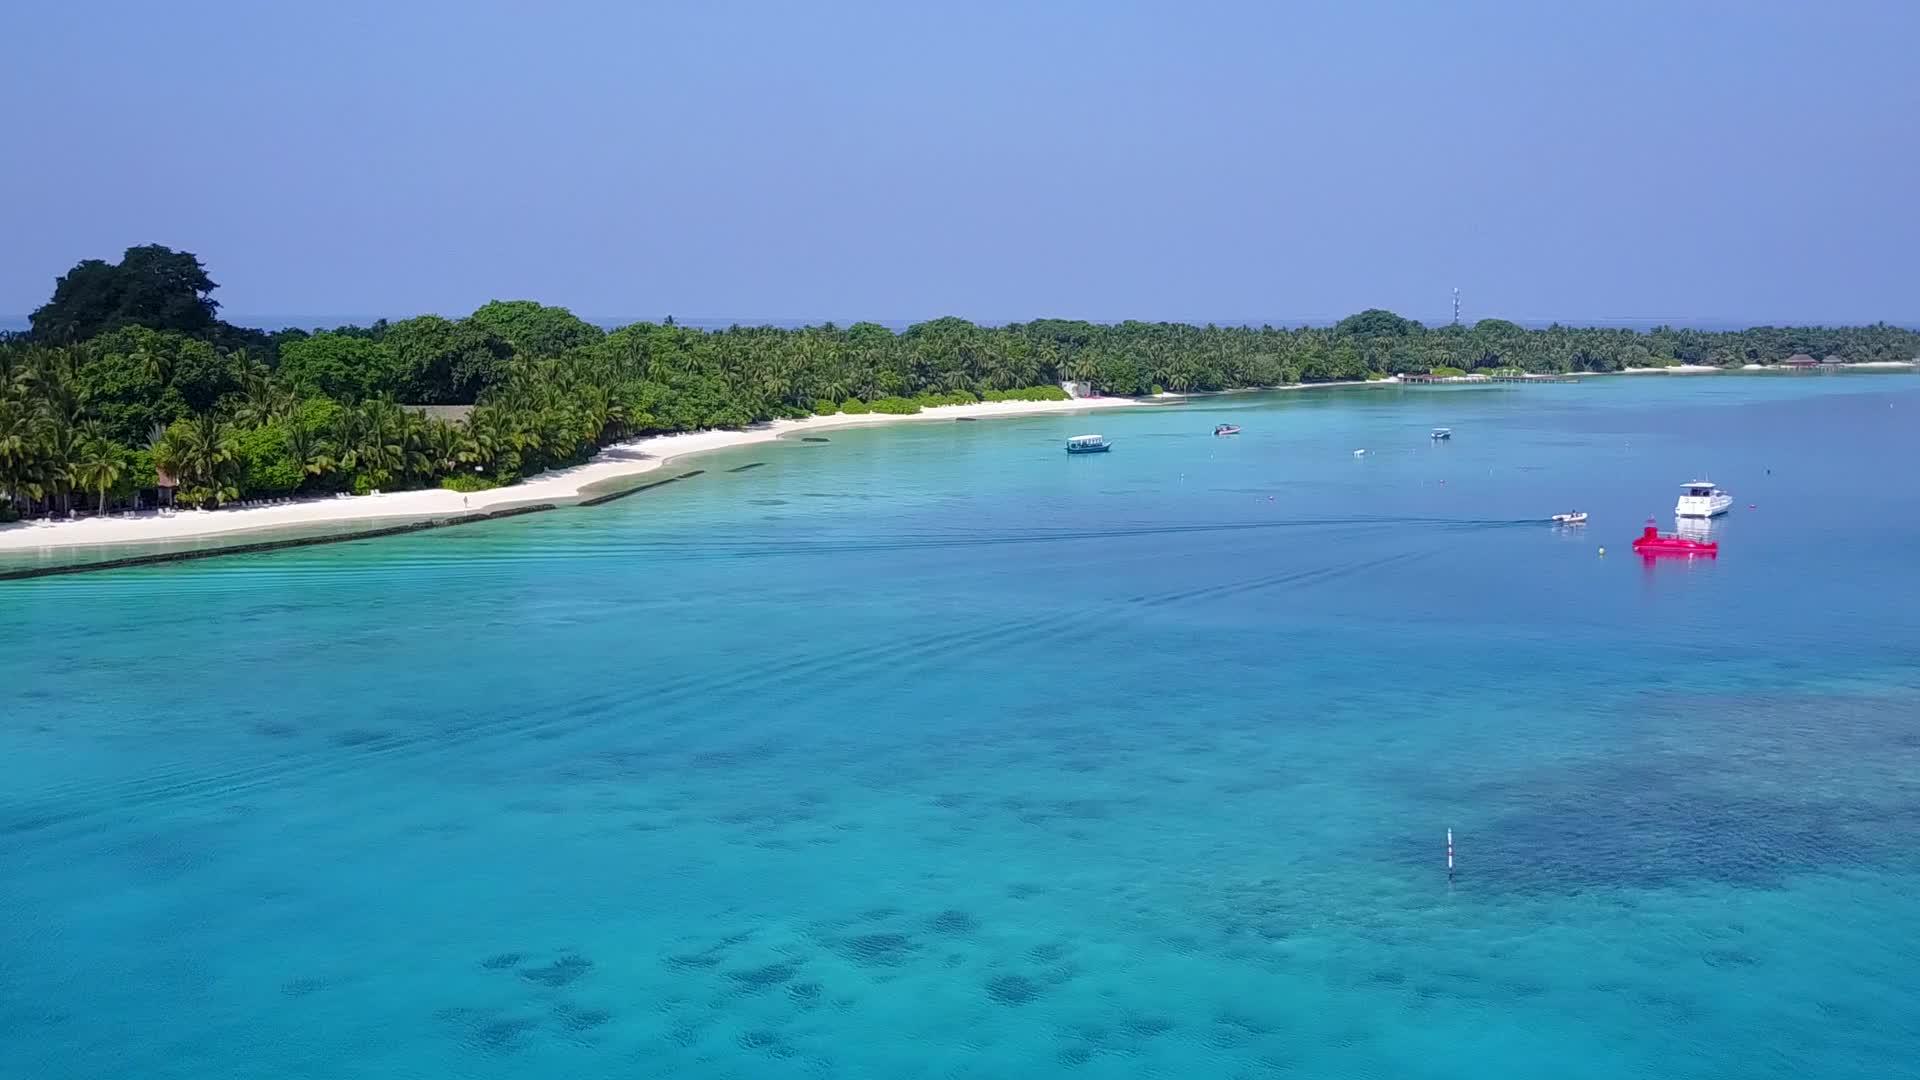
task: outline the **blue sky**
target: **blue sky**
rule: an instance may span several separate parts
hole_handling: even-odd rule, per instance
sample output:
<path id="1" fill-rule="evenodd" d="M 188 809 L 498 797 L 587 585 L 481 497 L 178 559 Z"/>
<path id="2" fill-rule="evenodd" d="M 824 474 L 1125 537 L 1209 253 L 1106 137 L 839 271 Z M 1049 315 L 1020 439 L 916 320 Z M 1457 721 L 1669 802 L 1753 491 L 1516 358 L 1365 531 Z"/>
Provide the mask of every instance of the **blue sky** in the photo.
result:
<path id="1" fill-rule="evenodd" d="M 230 314 L 460 314 L 495 296 L 565 304 L 586 315 L 901 320 L 952 314 L 993 321 L 1043 316 L 1299 322 L 1379 306 L 1438 321 L 1459 286 L 1470 318 L 1735 321 L 1919 321 L 1920 78 L 1911 62 L 1920 6 L 1912 3 L 1027 3 L 909 4 L 585 3 L 136 3 L 10 4 L 0 16 L 0 117 L 9 151 L 0 176 L 0 313 L 30 311 L 71 263 L 152 241 L 200 253 Z"/>

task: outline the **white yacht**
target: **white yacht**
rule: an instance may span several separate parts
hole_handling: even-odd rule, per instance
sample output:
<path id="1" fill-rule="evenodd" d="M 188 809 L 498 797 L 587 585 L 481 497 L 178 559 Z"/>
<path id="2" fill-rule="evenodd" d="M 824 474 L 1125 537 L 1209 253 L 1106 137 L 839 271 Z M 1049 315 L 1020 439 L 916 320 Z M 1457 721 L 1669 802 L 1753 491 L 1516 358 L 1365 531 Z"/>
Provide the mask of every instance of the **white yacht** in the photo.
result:
<path id="1" fill-rule="evenodd" d="M 1676 516 L 1684 518 L 1709 518 L 1726 513 L 1731 507 L 1733 501 L 1731 495 L 1714 485 L 1709 481 L 1694 481 L 1685 485 L 1675 507 Z"/>

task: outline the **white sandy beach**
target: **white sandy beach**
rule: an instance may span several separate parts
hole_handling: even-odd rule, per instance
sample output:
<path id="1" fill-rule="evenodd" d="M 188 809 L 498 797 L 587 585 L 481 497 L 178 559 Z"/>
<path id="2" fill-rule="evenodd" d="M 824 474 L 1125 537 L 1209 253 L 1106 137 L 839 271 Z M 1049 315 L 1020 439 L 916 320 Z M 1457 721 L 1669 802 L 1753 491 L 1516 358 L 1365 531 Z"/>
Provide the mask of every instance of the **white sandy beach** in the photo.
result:
<path id="1" fill-rule="evenodd" d="M 139 544 L 333 523 L 393 525 L 540 503 L 565 503 L 583 498 L 587 488 L 649 472 L 689 455 L 770 441 L 785 436 L 871 425 L 1073 413 L 1141 404 L 1129 398 L 1085 398 L 1068 401 L 982 403 L 931 408 L 914 415 L 862 414 L 775 421 L 739 431 L 716 430 L 641 438 L 609 446 L 584 465 L 548 472 L 511 486 L 466 495 L 443 489 L 305 499 L 278 505 L 124 515 L 63 521 L 38 520 L 0 525 L 0 551 L 42 550 L 115 544 Z"/>
<path id="2" fill-rule="evenodd" d="M 1715 373 L 1735 369 L 1703 365 L 1684 364 L 1668 367 L 1644 367 L 1623 369 L 1620 374 L 1686 374 Z M 1830 366 L 1848 369 L 1871 370 L 1909 370 L 1917 367 L 1914 361 L 1873 361 L 1844 363 Z M 1736 370 L 1752 372 L 1761 371 L 1788 371 L 1784 364 L 1764 365 L 1756 363 L 1747 363 Z"/>
<path id="3" fill-rule="evenodd" d="M 1300 382 L 1261 386 L 1240 387 L 1224 390 L 1204 390 L 1181 392 L 1165 391 L 1152 395 L 1149 400 L 1162 401 L 1184 401 L 1236 395 L 1361 387 L 1390 387 L 1402 385 L 1397 375 L 1383 379 L 1363 380 L 1346 380 L 1309 383 Z"/>

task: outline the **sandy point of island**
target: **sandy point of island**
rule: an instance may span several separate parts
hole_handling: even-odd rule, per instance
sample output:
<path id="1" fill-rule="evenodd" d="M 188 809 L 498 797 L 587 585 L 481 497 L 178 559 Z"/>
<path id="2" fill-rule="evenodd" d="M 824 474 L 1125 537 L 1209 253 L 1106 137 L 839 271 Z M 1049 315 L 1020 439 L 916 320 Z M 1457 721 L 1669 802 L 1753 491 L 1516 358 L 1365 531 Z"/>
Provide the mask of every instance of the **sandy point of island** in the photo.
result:
<path id="1" fill-rule="evenodd" d="M 270 505 L 48 521 L 34 521 L 0 525 L 0 551 L 56 550 L 65 548 L 200 539 L 239 533 L 338 524 L 360 527 L 395 525 L 539 504 L 564 504 L 617 488 L 617 482 L 647 473 L 689 455 L 750 445 L 785 437 L 882 424 L 1066 414 L 1145 404 L 1139 400 L 1116 397 L 1095 397 L 1061 401 L 1013 401 L 927 408 L 916 414 L 845 414 L 766 422 L 741 430 L 715 430 L 644 437 L 607 446 L 585 464 L 551 471 L 505 487 L 465 494 L 439 488 L 358 496 L 313 497 Z"/>

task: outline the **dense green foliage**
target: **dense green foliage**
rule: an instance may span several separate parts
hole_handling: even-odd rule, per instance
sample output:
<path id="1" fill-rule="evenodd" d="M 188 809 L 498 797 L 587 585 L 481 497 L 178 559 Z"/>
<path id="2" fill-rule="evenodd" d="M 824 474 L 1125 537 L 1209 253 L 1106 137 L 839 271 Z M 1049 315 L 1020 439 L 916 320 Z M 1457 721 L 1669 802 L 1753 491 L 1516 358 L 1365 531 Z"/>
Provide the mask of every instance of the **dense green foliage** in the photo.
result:
<path id="1" fill-rule="evenodd" d="M 281 344 L 278 369 L 282 379 L 300 393 L 344 401 L 353 401 L 376 396 L 400 385 L 402 373 L 393 349 L 383 341 L 368 337 L 337 333 L 321 333 Z"/>
<path id="2" fill-rule="evenodd" d="M 487 490 L 500 486 L 499 482 L 482 476 L 456 473 L 445 477 L 441 480 L 439 486 L 449 490 L 468 493 Z"/>
<path id="3" fill-rule="evenodd" d="M 35 338 L 52 343 L 72 343 L 130 324 L 202 335 L 213 328 L 218 305 L 209 296 L 216 287 L 194 256 L 155 245 L 128 248 L 121 262 L 112 265 L 101 260 L 85 260 L 57 280 L 53 298 L 30 316 Z"/>
<path id="4" fill-rule="evenodd" d="M 641 434 L 739 426 L 771 418 L 836 413 L 909 413 L 945 403 L 1063 398 L 1062 380 L 1123 395 L 1378 378 L 1394 373 L 1614 371 L 1638 365 L 1776 363 L 1796 353 L 1853 361 L 1910 360 L 1920 353 L 1920 334 L 1883 324 L 1854 328 L 1761 328 L 1732 332 L 1521 327 L 1501 319 L 1432 329 L 1385 311 L 1368 310 L 1328 327 L 1286 329 L 1044 320 L 994 328 L 946 317 L 895 332 L 874 323 L 792 329 L 737 327 L 715 332 L 644 322 L 606 333 L 561 308 L 498 300 L 457 321 L 431 315 L 319 333 L 251 331 L 217 321 L 212 282 L 193 255 L 152 247 L 130 249 L 120 264 L 85 261 L 60 279 L 29 334 L 0 342 L 0 514 L 109 506 L 155 488 L 157 470 L 178 483 L 178 501 L 194 505 L 297 494 L 436 486 L 475 491 L 585 459 L 610 441 Z M 431 418 L 408 405 L 475 405 L 461 422 Z"/>
<path id="5" fill-rule="evenodd" d="M 53 297 L 30 316 L 31 336 L 40 343 L 54 345 L 80 343 L 128 326 L 175 332 L 207 342 L 223 350 L 242 349 L 270 354 L 274 344 L 271 335 L 221 322 L 215 317 L 219 306 L 210 296 L 217 287 L 194 255 L 157 245 L 129 247 L 118 264 L 95 259 L 82 261 L 57 280 Z"/>
<path id="6" fill-rule="evenodd" d="M 606 336 L 602 329 L 580 319 L 564 308 L 548 307 L 529 301 L 493 301 L 481 307 L 465 320 L 468 325 L 503 341 L 517 354 L 528 356 L 558 356 L 578 347 L 594 344 Z"/>

